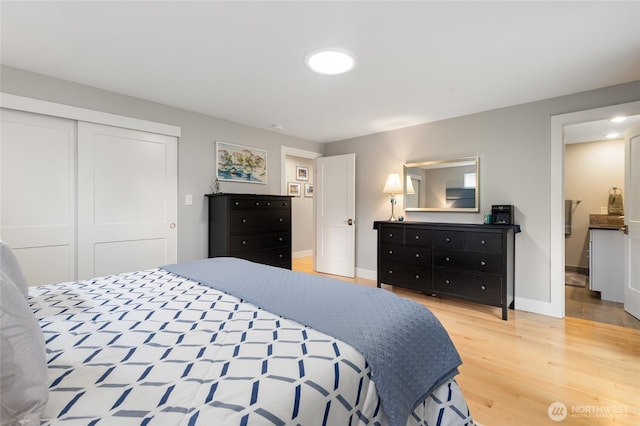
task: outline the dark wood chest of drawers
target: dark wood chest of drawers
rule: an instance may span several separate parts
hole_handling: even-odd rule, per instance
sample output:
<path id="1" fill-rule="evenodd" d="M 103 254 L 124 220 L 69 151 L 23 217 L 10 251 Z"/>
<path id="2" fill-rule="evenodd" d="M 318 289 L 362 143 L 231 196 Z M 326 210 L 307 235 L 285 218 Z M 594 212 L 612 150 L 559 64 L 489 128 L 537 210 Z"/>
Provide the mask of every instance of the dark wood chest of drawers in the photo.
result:
<path id="1" fill-rule="evenodd" d="M 378 288 L 383 283 L 407 288 L 430 294 L 467 300 L 502 308 L 502 318 L 507 320 L 507 307 L 513 308 L 514 294 L 514 264 L 515 234 L 520 228 L 516 225 L 489 225 L 412 222 L 381 222 L 374 222 L 374 228 L 378 230 Z"/>
<path id="2" fill-rule="evenodd" d="M 291 196 L 238 194 L 207 194 L 209 201 L 209 257 L 229 256 L 241 258 L 260 263 L 291 269 Z"/>

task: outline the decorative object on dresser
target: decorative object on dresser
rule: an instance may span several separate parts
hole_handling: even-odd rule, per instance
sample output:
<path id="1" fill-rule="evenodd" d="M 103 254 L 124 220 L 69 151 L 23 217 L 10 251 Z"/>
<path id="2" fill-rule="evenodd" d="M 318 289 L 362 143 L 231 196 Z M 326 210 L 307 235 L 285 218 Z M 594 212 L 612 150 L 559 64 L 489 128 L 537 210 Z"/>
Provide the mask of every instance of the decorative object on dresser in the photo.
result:
<path id="1" fill-rule="evenodd" d="M 399 174 L 395 173 L 390 173 L 387 178 L 383 191 L 386 194 L 390 194 L 391 211 L 391 215 L 388 221 L 397 221 L 394 213 L 394 207 L 396 203 L 396 194 L 402 194 L 403 190 L 402 186 L 402 182 Z"/>
<path id="2" fill-rule="evenodd" d="M 209 201 L 209 257 L 231 256 L 269 265 L 291 269 L 291 197 L 274 195 L 232 194 L 207 194 Z"/>
<path id="3" fill-rule="evenodd" d="M 497 224 L 510 225 L 514 224 L 514 205 L 492 205 L 492 223 Z"/>
<path id="4" fill-rule="evenodd" d="M 444 223 L 375 221 L 374 227 L 378 232 L 378 245 L 377 284 L 379 288 L 382 283 L 411 289 L 433 295 L 456 298 L 502 308 L 502 319 L 507 321 L 507 308 L 513 309 L 514 301 L 514 268 L 515 234 L 521 231 L 519 225 L 492 225 Z"/>

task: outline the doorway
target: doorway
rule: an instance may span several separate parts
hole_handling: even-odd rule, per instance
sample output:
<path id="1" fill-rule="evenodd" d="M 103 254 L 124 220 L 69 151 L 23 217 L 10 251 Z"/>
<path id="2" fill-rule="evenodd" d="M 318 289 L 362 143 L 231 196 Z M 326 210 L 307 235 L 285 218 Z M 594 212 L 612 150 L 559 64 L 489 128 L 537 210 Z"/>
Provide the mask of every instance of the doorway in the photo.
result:
<path id="1" fill-rule="evenodd" d="M 565 205 L 565 315 L 589 320 L 640 329 L 640 321 L 624 311 L 624 279 L 623 256 L 624 244 L 620 228 L 625 224 L 620 215 L 608 207 L 609 196 L 614 192 L 625 194 L 624 180 L 625 156 L 624 130 L 640 119 L 640 116 L 632 116 L 619 123 L 612 123 L 610 119 L 569 125 L 565 127 L 564 183 Z M 620 194 L 620 201 L 625 198 Z M 608 245 L 604 251 L 603 244 Z"/>
<path id="2" fill-rule="evenodd" d="M 283 146 L 281 150 L 281 195 L 292 195 L 292 259 L 313 265 L 314 256 L 315 236 L 314 200 L 313 194 L 315 172 L 314 167 L 314 160 L 322 156 L 321 153 Z"/>
<path id="3" fill-rule="evenodd" d="M 550 268 L 551 272 L 550 283 L 550 315 L 561 318 L 565 316 L 565 188 L 564 182 L 565 168 L 565 127 L 575 124 L 601 120 L 620 115 L 628 116 L 640 114 L 640 102 L 632 102 L 630 103 L 553 116 L 551 120 L 551 168 L 550 173 L 551 183 L 550 194 L 551 198 L 550 235 Z"/>

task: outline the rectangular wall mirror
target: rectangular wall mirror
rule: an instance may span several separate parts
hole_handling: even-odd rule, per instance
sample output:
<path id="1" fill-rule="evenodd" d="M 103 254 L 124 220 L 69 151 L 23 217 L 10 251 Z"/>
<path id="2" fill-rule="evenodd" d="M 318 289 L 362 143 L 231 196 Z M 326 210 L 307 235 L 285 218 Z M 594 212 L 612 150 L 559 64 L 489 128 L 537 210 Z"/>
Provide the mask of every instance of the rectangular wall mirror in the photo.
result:
<path id="1" fill-rule="evenodd" d="M 404 165 L 404 211 L 440 211 L 463 212 L 479 212 L 479 206 L 479 158 L 475 156 L 450 159 L 408 163 Z"/>

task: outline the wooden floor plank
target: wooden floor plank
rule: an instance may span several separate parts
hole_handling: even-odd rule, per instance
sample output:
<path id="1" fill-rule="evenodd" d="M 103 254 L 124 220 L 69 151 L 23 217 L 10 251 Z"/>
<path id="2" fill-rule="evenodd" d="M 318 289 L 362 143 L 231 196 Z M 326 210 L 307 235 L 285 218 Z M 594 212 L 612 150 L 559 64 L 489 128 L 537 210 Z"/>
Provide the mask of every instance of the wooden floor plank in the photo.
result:
<path id="1" fill-rule="evenodd" d="M 389 286 L 382 287 L 400 296 L 409 298 L 426 306 L 437 316 L 449 333 L 463 360 L 457 380 L 475 420 L 483 425 L 609 425 L 640 426 L 640 330 L 575 318 L 558 319 L 521 311 L 509 311 L 509 321 L 501 321 L 500 309 L 481 305 L 437 298 Z M 565 404 L 568 416 L 560 422 L 553 421 L 548 414 L 549 405 L 556 402 Z M 312 258 L 294 259 L 294 270 L 313 273 Z M 375 281 L 334 277 L 362 285 L 375 286 Z"/>

